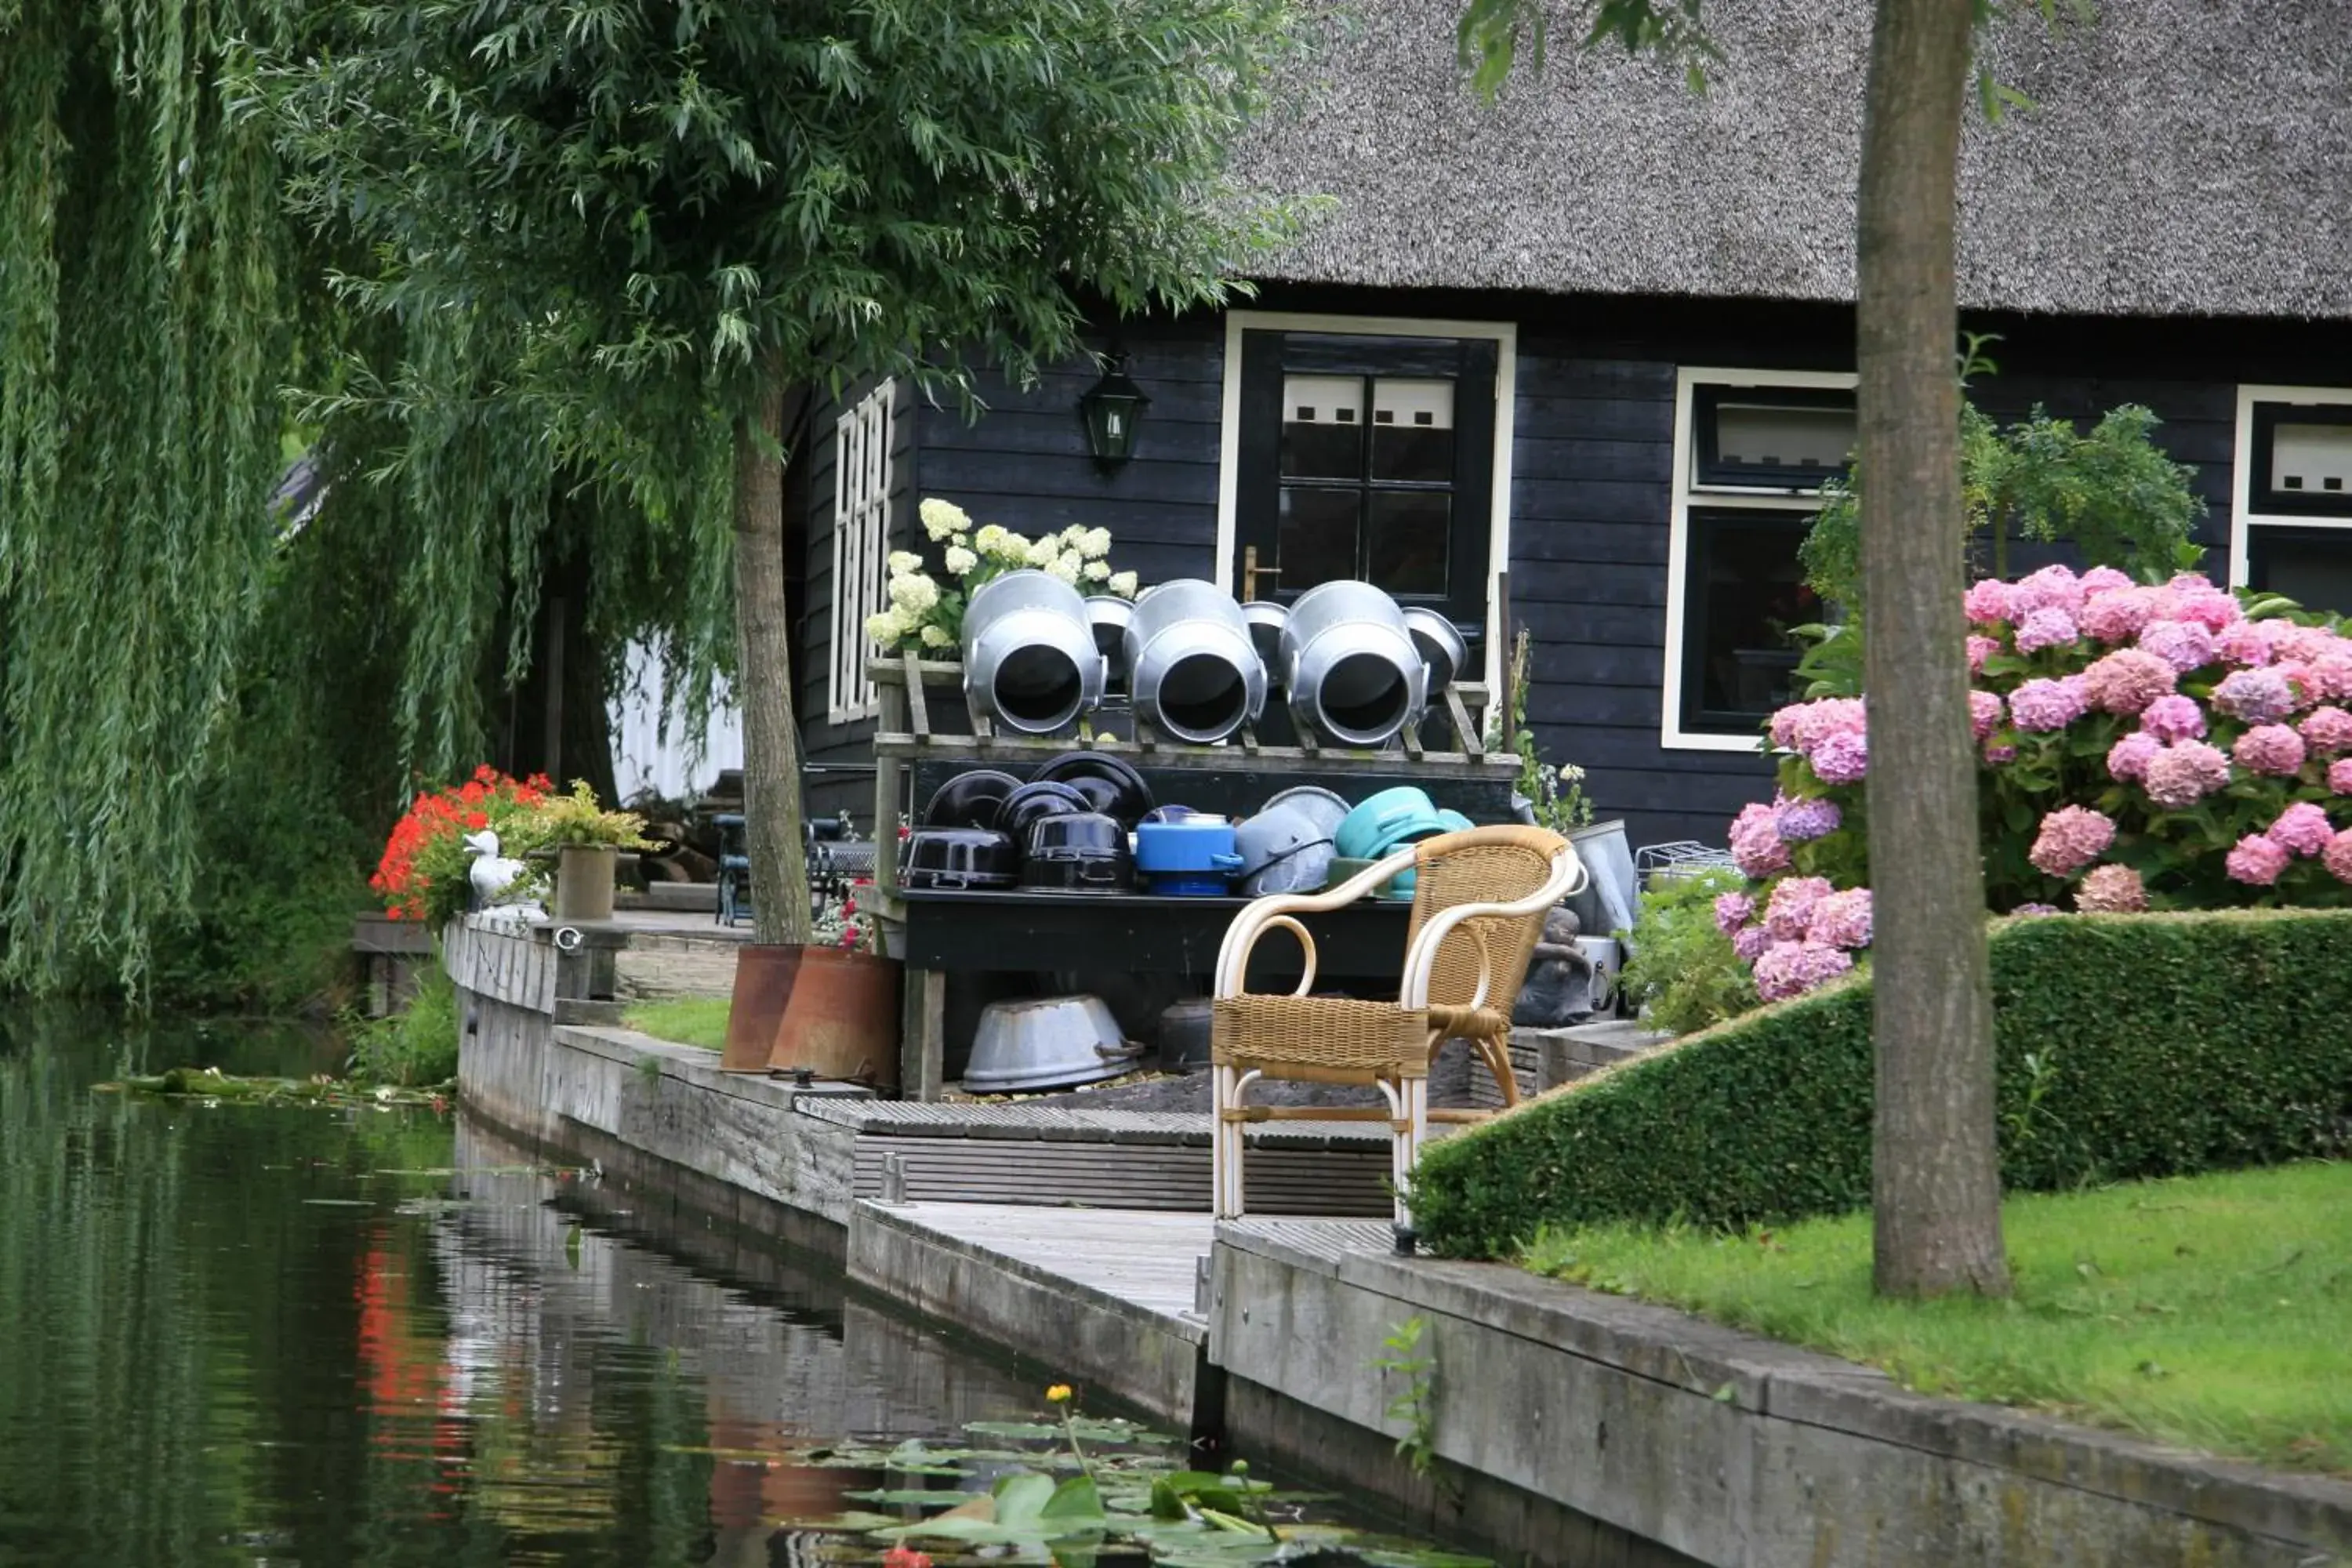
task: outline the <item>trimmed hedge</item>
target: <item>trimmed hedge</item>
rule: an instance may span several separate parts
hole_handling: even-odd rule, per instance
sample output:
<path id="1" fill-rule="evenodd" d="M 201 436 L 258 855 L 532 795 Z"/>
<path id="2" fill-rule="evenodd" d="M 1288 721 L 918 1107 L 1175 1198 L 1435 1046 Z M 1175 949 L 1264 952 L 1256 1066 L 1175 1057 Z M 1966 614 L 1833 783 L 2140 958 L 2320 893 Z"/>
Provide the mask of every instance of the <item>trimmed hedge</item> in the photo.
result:
<path id="1" fill-rule="evenodd" d="M 1997 921 L 1992 931 L 2002 1175 L 2007 1188 L 2028 1190 L 2260 1164 L 2352 1151 L 2352 910 L 2253 910 L 2207 913 L 2043 917 Z M 1871 1197 L 1872 1058 L 1867 975 L 1739 1017 L 1428 1147 L 1412 1183 L 1415 1225 L 1425 1243 L 1445 1256 L 1509 1257 L 1546 1225 L 1681 1222 L 1730 1229 L 1866 1207 Z"/>

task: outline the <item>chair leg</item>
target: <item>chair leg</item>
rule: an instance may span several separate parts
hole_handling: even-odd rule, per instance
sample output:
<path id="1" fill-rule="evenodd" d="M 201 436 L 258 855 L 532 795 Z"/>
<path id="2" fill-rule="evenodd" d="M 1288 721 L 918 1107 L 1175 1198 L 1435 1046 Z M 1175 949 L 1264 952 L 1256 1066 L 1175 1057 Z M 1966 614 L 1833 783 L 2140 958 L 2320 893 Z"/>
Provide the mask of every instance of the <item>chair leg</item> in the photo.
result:
<path id="1" fill-rule="evenodd" d="M 1238 1109 L 1240 1101 L 1237 1068 L 1223 1065 L 1213 1066 L 1213 1218 L 1242 1218 L 1244 1123 L 1226 1120 L 1223 1113 L 1228 1108 Z"/>
<path id="2" fill-rule="evenodd" d="M 1501 1039 L 1487 1037 L 1478 1042 L 1489 1068 L 1495 1074 L 1504 1104 L 1507 1108 L 1520 1103 L 1521 1096 L 1514 1068 L 1510 1059 L 1507 1037 Z"/>
<path id="3" fill-rule="evenodd" d="M 1402 1117 L 1407 1128 L 1396 1143 L 1395 1223 L 1401 1237 L 1409 1236 L 1412 1227 L 1409 1199 L 1409 1184 L 1427 1135 L 1428 1115 L 1428 1090 L 1425 1078 L 1408 1079 L 1401 1086 L 1402 1101 Z"/>

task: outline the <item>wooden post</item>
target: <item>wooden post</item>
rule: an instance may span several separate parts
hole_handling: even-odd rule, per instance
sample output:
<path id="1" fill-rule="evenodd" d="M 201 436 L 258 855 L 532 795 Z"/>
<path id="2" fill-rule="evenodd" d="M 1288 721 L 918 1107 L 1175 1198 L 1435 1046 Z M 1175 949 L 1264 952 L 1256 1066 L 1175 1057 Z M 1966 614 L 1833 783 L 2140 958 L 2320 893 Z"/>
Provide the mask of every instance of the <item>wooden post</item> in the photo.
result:
<path id="1" fill-rule="evenodd" d="M 896 908 L 898 887 L 898 834 L 904 764 L 899 758 L 877 753 L 873 834 L 876 847 L 875 880 L 887 911 Z M 878 730 L 887 732 L 903 732 L 908 725 L 908 700 L 907 687 L 877 680 L 877 692 L 879 705 Z"/>
<path id="2" fill-rule="evenodd" d="M 903 971 L 903 1017 L 900 1075 L 901 1098 L 926 1102 L 940 1100 L 943 1083 L 945 972 L 908 967 Z"/>

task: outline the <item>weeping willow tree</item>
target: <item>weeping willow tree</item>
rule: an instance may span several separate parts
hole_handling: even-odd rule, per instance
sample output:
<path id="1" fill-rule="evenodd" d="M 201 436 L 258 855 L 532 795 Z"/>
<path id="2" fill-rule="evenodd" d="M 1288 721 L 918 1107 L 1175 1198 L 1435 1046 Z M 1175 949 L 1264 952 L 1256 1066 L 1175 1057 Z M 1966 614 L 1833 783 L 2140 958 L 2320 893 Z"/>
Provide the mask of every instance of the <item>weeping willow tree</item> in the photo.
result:
<path id="1" fill-rule="evenodd" d="M 1290 213 L 1231 188 L 1223 160 L 1297 35 L 1290 0 L 721 0 L 685 6 L 648 0 L 320 0 L 260 74 L 303 216 L 361 258 L 340 279 L 352 310 L 394 327 L 414 348 L 393 380 L 352 378 L 332 412 L 387 411 L 414 431 L 400 462 L 418 491 L 452 497 L 452 472 L 527 506 L 554 466 L 578 469 L 653 522 L 701 541 L 713 498 L 729 507 L 754 890 L 761 942 L 806 941 L 807 909 L 783 587 L 782 441 L 812 398 L 872 374 L 898 374 L 934 392 L 967 392 L 966 363 L 990 361 L 1019 377 L 1080 349 L 1082 290 L 1122 310 L 1218 301 L 1249 250 L 1286 232 Z M 524 441 L 512 468 L 480 443 L 503 431 Z M 477 554 L 457 572 L 479 571 L 489 530 L 459 530 Z"/>
<path id="2" fill-rule="evenodd" d="M 636 422 L 631 438 L 662 445 L 662 464 L 616 463 L 614 434 L 554 394 L 520 396 L 518 334 L 494 313 L 450 310 L 386 317 L 351 308 L 331 285 L 340 256 L 288 212 L 283 166 L 252 85 L 254 55 L 295 50 L 328 18 L 310 0 L 155 0 L 138 5 L 0 0 L 0 982 L 38 988 L 100 983 L 211 1000 L 244 947 L 341 946 L 365 855 L 410 782 L 480 761 L 489 695 L 527 670 L 539 586 L 552 560 L 586 562 L 588 627 L 615 662 L 627 637 L 651 641 L 703 701 L 730 646 L 723 510 L 724 438 L 704 420 Z M 299 518 L 272 500 L 289 458 L 307 449 L 320 486 Z M 338 863 L 305 903 L 286 889 Z"/>
<path id="3" fill-rule="evenodd" d="M 104 953 L 133 982 L 144 970 L 145 934 L 186 900 L 197 861 L 192 826 L 206 770 L 234 701 L 241 648 L 254 621 L 260 571 L 273 542 L 268 502 L 279 468 L 279 384 L 298 353 L 288 259 L 294 250 L 265 136 L 231 112 L 216 86 L 233 37 L 266 20 L 236 3 L 89 5 L 78 0 L 0 0 L 0 921 L 11 978 L 53 976 L 75 952 Z"/>

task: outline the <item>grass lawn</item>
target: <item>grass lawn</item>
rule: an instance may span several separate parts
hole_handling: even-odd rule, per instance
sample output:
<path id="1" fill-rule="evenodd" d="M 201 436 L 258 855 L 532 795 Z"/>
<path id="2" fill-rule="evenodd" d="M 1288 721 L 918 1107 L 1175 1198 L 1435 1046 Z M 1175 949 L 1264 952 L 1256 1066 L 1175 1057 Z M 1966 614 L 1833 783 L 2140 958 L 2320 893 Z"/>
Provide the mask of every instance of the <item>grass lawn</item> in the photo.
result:
<path id="1" fill-rule="evenodd" d="M 2311 1163 L 2008 1199 L 2004 1232 L 2017 1287 L 2013 1300 L 1949 1300 L 1913 1305 L 1872 1296 L 1870 1216 L 1860 1214 L 1738 1236 L 1609 1227 L 1547 1235 L 1528 1251 L 1527 1268 L 1606 1290 L 1681 1307 L 1714 1320 L 1878 1366 L 1917 1391 L 2026 1406 L 2174 1444 L 2306 1470 L 2352 1475 L 2352 1163 Z"/>
<path id="2" fill-rule="evenodd" d="M 623 1026 L 664 1040 L 689 1045 L 716 1052 L 723 1049 L 730 1002 L 729 997 L 686 997 L 638 1004 L 624 1011 Z"/>

